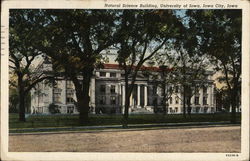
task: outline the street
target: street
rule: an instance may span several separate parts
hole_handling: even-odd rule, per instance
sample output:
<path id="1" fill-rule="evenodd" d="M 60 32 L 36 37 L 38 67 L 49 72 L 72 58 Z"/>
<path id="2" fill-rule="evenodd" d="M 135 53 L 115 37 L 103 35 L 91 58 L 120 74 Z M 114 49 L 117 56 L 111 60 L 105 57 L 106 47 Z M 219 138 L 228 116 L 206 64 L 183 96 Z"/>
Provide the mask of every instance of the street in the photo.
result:
<path id="1" fill-rule="evenodd" d="M 137 130 L 129 131 L 109 131 L 90 132 L 92 133 L 84 132 L 65 133 L 30 135 L 10 135 L 9 140 L 9 151 L 12 152 L 228 152 L 226 153 L 233 152 L 235 153 L 240 152 L 241 143 L 240 130 L 241 130 L 240 126 L 227 126 L 223 127 L 208 127 L 202 128 L 198 127 L 190 128 L 166 129 Z"/>

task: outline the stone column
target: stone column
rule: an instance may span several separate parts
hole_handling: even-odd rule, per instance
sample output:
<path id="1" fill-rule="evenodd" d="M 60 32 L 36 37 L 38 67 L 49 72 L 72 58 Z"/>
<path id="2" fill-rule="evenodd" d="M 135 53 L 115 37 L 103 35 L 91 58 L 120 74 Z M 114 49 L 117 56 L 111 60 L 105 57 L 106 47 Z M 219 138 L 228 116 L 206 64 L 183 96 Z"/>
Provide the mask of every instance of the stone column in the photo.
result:
<path id="1" fill-rule="evenodd" d="M 191 105 L 193 105 L 195 104 L 195 93 L 191 98 L 191 103 L 190 101 Z"/>
<path id="2" fill-rule="evenodd" d="M 132 99 L 133 91 L 130 96 L 130 101 L 129 105 L 132 106 L 133 106 L 133 97 Z"/>
<path id="3" fill-rule="evenodd" d="M 137 106 L 140 107 L 140 85 L 138 83 L 137 88 Z"/>
<path id="4" fill-rule="evenodd" d="M 200 91 L 199 94 L 200 92 L 199 97 L 199 103 L 201 107 L 204 107 L 203 102 L 203 90 L 202 89 L 198 90 Z"/>
<path id="5" fill-rule="evenodd" d="M 126 105 L 125 104 L 125 85 L 122 85 L 122 106 Z"/>
<path id="6" fill-rule="evenodd" d="M 66 91 L 67 93 L 66 86 L 66 80 L 63 80 L 59 83 L 62 85 L 58 88 L 61 88 L 61 101 L 63 105 L 66 105 L 66 99 L 67 95 Z"/>
<path id="7" fill-rule="evenodd" d="M 210 108 L 212 107 L 212 86 L 211 87 L 209 84 L 208 89 L 207 97 L 208 95 L 207 100 L 208 102 L 207 103 Z"/>
<path id="8" fill-rule="evenodd" d="M 148 88 L 145 84 L 144 89 L 144 106 L 147 106 L 148 104 L 148 100 L 147 91 L 148 91 L 147 88 Z"/>
<path id="9" fill-rule="evenodd" d="M 119 83 L 117 87 L 118 91 L 117 89 L 118 93 L 118 105 L 121 105 L 121 85 Z"/>
<path id="10" fill-rule="evenodd" d="M 94 108 L 92 109 L 93 111 L 91 112 L 95 113 L 95 105 L 96 107 L 95 100 L 95 77 L 93 77 L 91 78 L 90 93 L 90 105 Z"/>
<path id="11" fill-rule="evenodd" d="M 215 107 L 214 100 L 214 85 L 212 85 L 211 88 L 211 95 L 210 93 L 211 101 L 211 107 Z"/>

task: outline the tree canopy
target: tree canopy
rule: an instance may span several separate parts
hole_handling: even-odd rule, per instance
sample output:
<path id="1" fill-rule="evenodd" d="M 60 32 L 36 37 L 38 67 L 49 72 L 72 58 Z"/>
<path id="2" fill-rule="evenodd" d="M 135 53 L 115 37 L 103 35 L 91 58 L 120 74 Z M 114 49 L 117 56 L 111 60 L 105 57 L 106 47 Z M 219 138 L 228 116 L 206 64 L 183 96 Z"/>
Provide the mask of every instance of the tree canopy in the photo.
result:
<path id="1" fill-rule="evenodd" d="M 242 10 L 188 10 L 187 14 L 189 18 L 189 28 L 195 29 L 196 37 L 199 46 L 201 46 L 200 51 L 208 56 L 215 67 L 215 69 L 222 72 L 224 74 L 220 77 L 220 81 L 224 81 L 226 84 L 226 88 L 229 90 L 232 109 L 232 122 L 235 122 L 235 109 L 237 105 L 237 99 L 238 101 L 240 96 L 241 76 L 241 63 L 242 55 L 241 51 L 242 27 Z"/>

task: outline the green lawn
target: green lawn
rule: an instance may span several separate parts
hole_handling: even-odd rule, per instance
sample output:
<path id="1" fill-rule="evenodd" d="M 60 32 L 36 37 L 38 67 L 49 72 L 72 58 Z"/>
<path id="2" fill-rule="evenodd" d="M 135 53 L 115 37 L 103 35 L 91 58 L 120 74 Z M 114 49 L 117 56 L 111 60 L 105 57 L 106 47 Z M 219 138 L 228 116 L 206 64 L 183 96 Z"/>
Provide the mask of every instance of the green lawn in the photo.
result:
<path id="1" fill-rule="evenodd" d="M 129 124 L 143 124 L 166 123 L 172 123 L 195 122 L 213 122 L 226 121 L 230 121 L 230 113 L 224 113 L 222 114 L 192 114 L 191 118 L 188 117 L 184 120 L 183 115 L 179 114 L 166 115 L 158 114 L 147 114 L 129 115 Z M 9 114 L 9 125 L 10 129 L 17 128 L 27 128 L 50 127 L 66 127 L 83 126 L 79 124 L 78 115 L 31 115 L 28 117 L 26 122 L 18 122 L 18 114 Z M 90 121 L 87 125 L 121 125 L 123 115 L 90 115 Z M 237 114 L 237 121 L 240 122 L 241 118 L 241 114 Z"/>

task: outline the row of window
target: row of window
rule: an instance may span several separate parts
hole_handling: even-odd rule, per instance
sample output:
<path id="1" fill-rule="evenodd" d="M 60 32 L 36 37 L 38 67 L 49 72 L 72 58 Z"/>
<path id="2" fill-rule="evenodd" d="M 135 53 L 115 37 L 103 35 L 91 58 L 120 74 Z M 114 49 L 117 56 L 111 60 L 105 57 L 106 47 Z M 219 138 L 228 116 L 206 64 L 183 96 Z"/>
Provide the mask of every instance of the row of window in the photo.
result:
<path id="1" fill-rule="evenodd" d="M 199 97 L 197 96 L 196 95 L 194 102 L 195 105 L 200 105 L 199 101 Z M 203 97 L 203 102 L 202 100 L 203 105 L 207 105 L 207 97 Z M 178 104 L 179 104 L 179 101 L 177 100 L 179 100 L 177 96 L 175 99 L 175 103 Z M 170 104 L 172 104 L 172 97 L 170 97 Z M 187 102 L 186 101 L 186 103 L 187 103 Z"/>
<path id="2" fill-rule="evenodd" d="M 114 78 L 117 77 L 116 73 L 114 72 L 110 72 L 110 77 Z M 100 77 L 106 77 L 107 73 L 105 72 L 100 72 Z"/>
<path id="3" fill-rule="evenodd" d="M 53 96 L 53 101 L 56 103 L 61 103 L 61 93 L 54 93 Z M 73 98 L 73 93 L 67 93 L 66 99 L 66 103 L 74 103 L 75 101 Z"/>
<path id="4" fill-rule="evenodd" d="M 106 93 L 106 85 L 100 85 L 100 93 L 104 93 L 102 94 Z M 116 92 L 115 87 L 115 85 L 111 85 L 110 88 L 110 93 L 115 93 Z"/>
<path id="5" fill-rule="evenodd" d="M 201 113 L 199 112 L 207 113 L 208 111 L 208 107 L 204 107 L 203 109 L 203 111 L 201 107 L 192 107 L 192 112 L 195 113 Z M 183 112 L 183 110 L 180 111 L 179 112 L 177 107 L 174 108 L 170 107 L 168 112 L 172 113 Z M 215 112 L 215 108 L 211 108 L 211 112 Z M 188 110 L 187 108 L 186 110 Z"/>
<path id="6" fill-rule="evenodd" d="M 170 113 L 177 113 L 178 112 L 178 108 L 177 107 L 173 108 L 170 107 L 169 110 Z"/>
<path id="7" fill-rule="evenodd" d="M 169 92 L 172 93 L 173 92 L 178 93 L 179 91 L 179 86 L 175 86 L 173 90 L 173 88 L 171 85 L 169 88 Z M 156 95 L 157 93 L 157 86 L 154 85 L 153 88 L 153 94 Z M 207 87 L 203 87 L 202 90 L 203 88 L 203 94 L 206 94 L 207 92 Z M 195 88 L 195 93 L 198 94 L 199 92 L 199 88 Z"/>
<path id="8" fill-rule="evenodd" d="M 106 101 L 106 96 L 101 96 L 99 100 L 99 104 L 102 105 L 106 105 L 107 104 Z M 116 105 L 116 97 L 114 96 L 110 96 L 110 105 Z"/>

